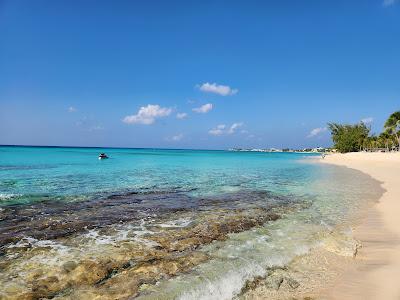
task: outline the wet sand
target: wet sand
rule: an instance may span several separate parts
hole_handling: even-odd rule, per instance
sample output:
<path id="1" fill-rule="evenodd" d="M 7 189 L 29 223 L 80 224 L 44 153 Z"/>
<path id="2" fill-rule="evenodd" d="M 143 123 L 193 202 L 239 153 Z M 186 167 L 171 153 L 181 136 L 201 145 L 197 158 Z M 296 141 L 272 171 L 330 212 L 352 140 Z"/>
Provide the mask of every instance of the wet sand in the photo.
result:
<path id="1" fill-rule="evenodd" d="M 386 191 L 375 206 L 369 210 L 365 219 L 354 231 L 354 237 L 361 242 L 362 247 L 358 250 L 356 262 L 350 265 L 331 287 L 327 289 L 320 298 L 325 299 L 400 299 L 400 287 L 399 282 L 400 272 L 400 153 L 349 153 L 329 155 L 321 162 L 344 166 L 361 171 L 382 182 L 382 186 Z"/>

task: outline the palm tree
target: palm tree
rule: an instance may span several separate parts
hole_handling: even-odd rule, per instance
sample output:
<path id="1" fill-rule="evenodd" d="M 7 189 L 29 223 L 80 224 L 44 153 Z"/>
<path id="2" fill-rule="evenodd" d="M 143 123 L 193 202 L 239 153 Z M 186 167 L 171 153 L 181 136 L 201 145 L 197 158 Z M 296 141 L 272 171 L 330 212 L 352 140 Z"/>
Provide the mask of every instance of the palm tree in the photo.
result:
<path id="1" fill-rule="evenodd" d="M 390 135 L 389 138 L 388 142 L 389 146 L 389 149 L 392 150 L 396 148 L 396 141 L 394 136 L 392 135 Z"/>
<path id="2" fill-rule="evenodd" d="M 376 151 L 377 145 L 377 138 L 376 136 L 372 136 L 371 139 L 371 145 L 372 151 Z"/>
<path id="3" fill-rule="evenodd" d="M 389 145 L 391 137 L 392 137 L 388 132 L 384 131 L 379 136 L 380 143 L 383 149 L 384 147 L 388 153 L 389 150 Z"/>
<path id="4" fill-rule="evenodd" d="M 368 137 L 364 139 L 362 145 L 363 151 L 368 151 L 369 143 L 369 137 Z"/>
<path id="5" fill-rule="evenodd" d="M 389 134 L 393 135 L 396 137 L 399 148 L 400 150 L 400 111 L 395 111 L 397 112 L 392 113 L 387 120 L 384 125 L 385 131 Z"/>

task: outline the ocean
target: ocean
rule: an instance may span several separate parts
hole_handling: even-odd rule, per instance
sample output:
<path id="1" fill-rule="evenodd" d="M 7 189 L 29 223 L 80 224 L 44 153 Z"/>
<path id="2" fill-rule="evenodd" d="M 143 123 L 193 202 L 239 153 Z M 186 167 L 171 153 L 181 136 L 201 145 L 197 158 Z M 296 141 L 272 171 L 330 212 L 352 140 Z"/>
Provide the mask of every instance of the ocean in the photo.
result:
<path id="1" fill-rule="evenodd" d="M 379 183 L 363 173 L 345 168 L 317 163 L 318 155 L 301 153 L 272 153 L 188 150 L 49 147 L 14 147 L 2 146 L 0 153 L 0 298 L 11 299 L 93 299 L 100 296 L 104 299 L 230 299 L 241 296 L 247 283 L 258 276 L 265 277 L 271 269 L 286 266 L 294 259 L 321 245 L 333 232 L 348 236 L 355 215 L 373 201 L 377 200 L 382 192 Z M 103 151 L 110 159 L 99 160 L 98 155 Z"/>

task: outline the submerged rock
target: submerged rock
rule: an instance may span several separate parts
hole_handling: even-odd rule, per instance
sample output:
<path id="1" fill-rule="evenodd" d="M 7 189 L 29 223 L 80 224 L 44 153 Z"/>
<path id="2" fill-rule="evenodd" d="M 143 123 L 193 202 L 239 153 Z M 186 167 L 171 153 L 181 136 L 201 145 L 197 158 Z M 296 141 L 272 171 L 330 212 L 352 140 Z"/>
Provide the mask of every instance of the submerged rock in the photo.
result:
<path id="1" fill-rule="evenodd" d="M 265 282 L 265 277 L 261 276 L 257 276 L 251 280 L 247 280 L 243 287 L 241 291 L 241 294 L 243 294 L 250 290 L 253 290 L 262 284 L 266 283 Z"/>
<path id="2" fill-rule="evenodd" d="M 199 245 L 207 244 L 215 240 L 225 240 L 230 233 L 236 233 L 248 230 L 252 228 L 263 224 L 268 221 L 275 221 L 281 217 L 275 213 L 269 213 L 265 210 L 259 209 L 257 212 L 251 211 L 252 214 L 242 212 L 225 216 L 222 213 L 219 217 L 214 217 L 198 224 L 188 229 L 184 229 L 178 232 L 172 231 L 161 236 L 156 235 L 149 238 L 158 243 L 162 248 L 168 251 L 176 251 L 195 250 Z"/>
<path id="3" fill-rule="evenodd" d="M 71 272 L 72 271 L 77 267 L 77 263 L 73 261 L 69 261 L 67 262 L 63 265 L 63 269 L 67 272 Z"/>
<path id="4" fill-rule="evenodd" d="M 51 234 L 51 228 L 56 228 L 56 242 L 48 241 L 44 243 L 37 239 L 19 246 L 5 249 L 6 262 L 1 264 L 0 284 L 4 286 L 0 292 L 0 298 L 17 299 L 63 298 L 72 299 L 123 299 L 139 295 L 140 291 L 147 292 L 149 286 L 162 279 L 169 278 L 188 271 L 210 258 L 198 248 L 214 241 L 222 241 L 228 239 L 230 234 L 242 232 L 280 218 L 280 213 L 288 210 L 288 207 L 268 208 L 262 207 L 240 208 L 215 208 L 212 210 L 203 210 L 190 213 L 183 209 L 158 217 L 157 222 L 150 223 L 146 230 L 141 229 L 140 235 L 134 232 L 141 224 L 138 220 L 121 226 L 131 226 L 133 234 L 124 233 L 117 239 L 111 239 L 110 236 L 118 236 L 121 232 L 104 221 L 92 220 L 86 229 L 78 227 L 87 222 L 88 216 L 73 225 L 59 224 L 55 219 L 39 220 L 35 233 L 39 234 L 39 230 L 44 229 L 46 238 Z M 175 219 L 181 219 L 190 216 L 191 220 L 186 227 L 170 227 L 157 225 Z M 93 237 L 88 229 L 97 222 L 103 225 Z M 277 290 L 282 283 L 283 278 L 275 278 L 269 284 Z M 261 282 L 261 278 L 248 283 L 249 288 Z M 104 218 L 102 207 L 102 212 L 97 212 L 94 217 Z M 71 235 L 75 228 L 84 233 Z M 122 201 L 122 208 L 127 202 L 118 198 L 112 201 Z M 11 283 L 7 278 L 14 278 L 18 284 Z M 124 212 L 125 220 L 129 218 L 129 212 Z M 137 220 L 137 213 L 131 219 Z M 59 236 L 65 230 L 69 233 Z M 130 211 L 135 206 L 128 206 Z M 79 216 L 80 210 L 73 217 Z M 28 212 L 22 211 L 19 213 L 28 214 Z M 93 208 L 100 208 L 98 204 Z M 96 239 L 100 239 L 99 245 Z"/>

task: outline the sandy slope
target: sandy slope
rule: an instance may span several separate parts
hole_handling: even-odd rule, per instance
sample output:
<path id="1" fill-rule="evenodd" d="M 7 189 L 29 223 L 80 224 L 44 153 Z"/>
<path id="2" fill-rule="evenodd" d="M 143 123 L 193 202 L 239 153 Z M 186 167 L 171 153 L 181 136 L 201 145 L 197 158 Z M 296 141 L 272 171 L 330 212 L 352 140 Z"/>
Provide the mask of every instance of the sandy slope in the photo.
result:
<path id="1" fill-rule="evenodd" d="M 343 274 L 333 288 L 328 290 L 323 298 L 332 299 L 400 299 L 400 153 L 350 153 L 329 155 L 321 162 L 340 165 L 359 170 L 382 182 L 382 186 L 386 191 L 374 208 L 370 210 L 364 222 L 355 229 L 355 237 L 362 242 L 362 247 L 357 258 L 363 261 Z"/>

